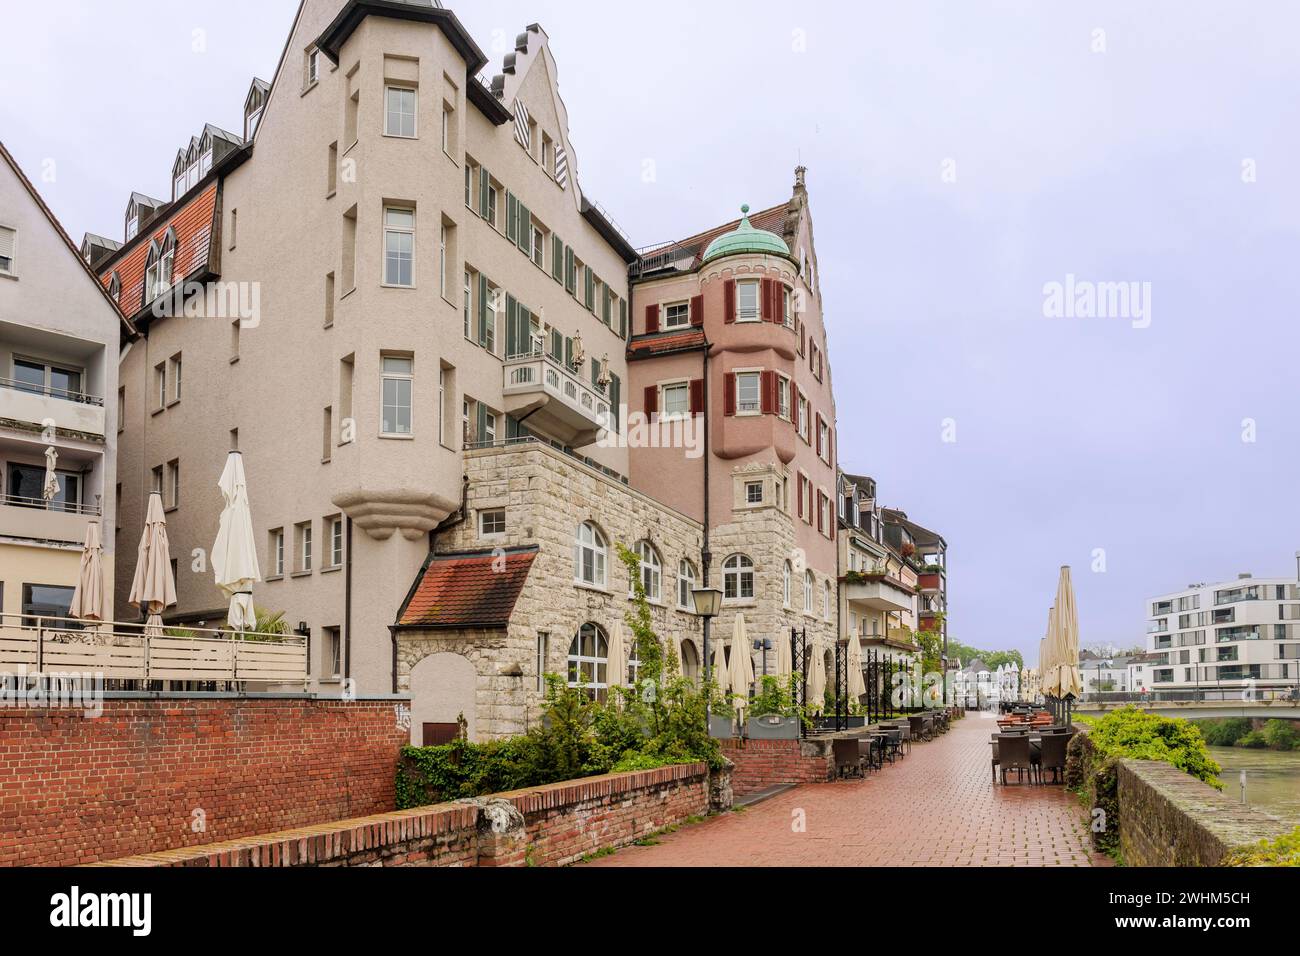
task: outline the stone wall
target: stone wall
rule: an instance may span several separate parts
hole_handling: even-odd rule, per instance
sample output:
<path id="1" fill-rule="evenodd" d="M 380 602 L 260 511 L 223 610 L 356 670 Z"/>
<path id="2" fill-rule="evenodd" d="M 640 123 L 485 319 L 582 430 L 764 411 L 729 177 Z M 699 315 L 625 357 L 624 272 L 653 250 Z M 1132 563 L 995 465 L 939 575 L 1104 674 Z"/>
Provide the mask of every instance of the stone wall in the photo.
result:
<path id="1" fill-rule="evenodd" d="M 0 716 L 0 865 L 73 865 L 387 811 L 395 805 L 394 765 L 407 736 L 404 701 L 331 701 L 302 698 L 107 699 L 98 718 L 74 710 L 2 708 Z"/>
<path id="2" fill-rule="evenodd" d="M 198 867 L 215 866 L 295 867 L 300 866 L 563 866 L 600 850 L 622 846 L 710 811 L 710 776 L 704 763 L 630 773 L 608 775 L 501 794 L 461 803 L 439 805 L 219 843 L 113 861 L 113 865 Z"/>
<path id="3" fill-rule="evenodd" d="M 829 739 L 804 740 L 766 740 L 733 738 L 719 741 L 724 755 L 733 763 L 732 784 L 736 796 L 743 796 L 777 785 L 827 782 L 835 779 L 833 754 Z"/>
<path id="4" fill-rule="evenodd" d="M 1126 866 L 1219 866 L 1232 850 L 1281 835 L 1291 829 L 1276 818 L 1238 802 L 1171 765 L 1152 761 L 1122 760 L 1118 766 L 1118 787 L 1120 851 Z"/>

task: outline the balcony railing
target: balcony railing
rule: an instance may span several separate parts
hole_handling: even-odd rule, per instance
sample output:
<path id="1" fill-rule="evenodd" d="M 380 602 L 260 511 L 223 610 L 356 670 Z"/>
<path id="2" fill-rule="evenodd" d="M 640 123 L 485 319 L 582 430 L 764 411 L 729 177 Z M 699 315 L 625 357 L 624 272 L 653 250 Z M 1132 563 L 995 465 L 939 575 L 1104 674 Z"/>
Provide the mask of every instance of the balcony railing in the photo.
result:
<path id="1" fill-rule="evenodd" d="M 504 366 L 504 388 L 507 394 L 542 390 L 581 416 L 585 424 L 591 427 L 605 427 L 610 421 L 610 403 L 603 390 L 585 382 L 563 363 L 544 351 L 534 350 L 507 359 Z"/>
<path id="2" fill-rule="evenodd" d="M 48 502 L 41 498 L 33 498 L 6 494 L 0 496 L 0 506 L 9 506 L 43 510 L 59 513 L 98 517 L 102 515 L 102 510 L 99 506 L 88 505 L 77 502 L 61 501 L 57 500 Z"/>
<path id="3" fill-rule="evenodd" d="M 87 394 L 48 386 L 36 385 L 31 383 L 0 377 L 0 388 L 9 389 L 77 403 L 102 407 L 104 403 L 104 398 Z"/>
<path id="4" fill-rule="evenodd" d="M 8 675 L 79 676 L 117 680 L 145 680 L 285 684 L 307 682 L 307 638 L 295 635 L 265 635 L 186 627 L 165 628 L 162 636 L 145 636 L 141 625 L 109 622 L 97 625 L 66 618 L 16 614 L 0 614 L 0 673 Z"/>

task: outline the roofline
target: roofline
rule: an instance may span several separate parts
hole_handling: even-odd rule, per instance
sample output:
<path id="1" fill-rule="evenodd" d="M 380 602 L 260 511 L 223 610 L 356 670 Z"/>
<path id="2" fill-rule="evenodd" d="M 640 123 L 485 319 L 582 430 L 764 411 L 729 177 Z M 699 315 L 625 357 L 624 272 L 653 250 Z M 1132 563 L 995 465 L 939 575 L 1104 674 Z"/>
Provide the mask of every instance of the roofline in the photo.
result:
<path id="1" fill-rule="evenodd" d="M 416 6 L 402 0 L 350 0 L 317 40 L 316 45 L 333 63 L 338 64 L 339 49 L 368 15 L 375 14 L 396 19 L 427 23 L 438 26 L 464 58 L 471 73 L 477 74 L 489 61 L 453 12 L 446 8 Z"/>
<path id="2" fill-rule="evenodd" d="M 489 557 L 502 553 L 508 556 L 513 554 L 540 553 L 540 545 L 529 545 L 502 549 L 483 549 L 441 554 L 431 549 L 411 585 L 397 612 L 394 624 L 388 626 L 392 631 L 417 630 L 454 630 L 478 628 L 487 629 L 498 629 L 508 626 L 508 619 L 505 624 L 489 623 L 446 625 L 404 625 L 400 623 L 405 615 L 427 572 L 433 563 L 440 560 Z"/>
<path id="3" fill-rule="evenodd" d="M 581 202 L 581 214 L 596 230 L 601 236 L 620 256 L 629 265 L 638 261 L 640 257 L 632 246 L 618 231 L 598 207 L 583 196 Z"/>
<path id="4" fill-rule="evenodd" d="M 110 296 L 98 277 L 82 257 L 78 246 L 74 244 L 57 218 L 5 146 L 0 140 L 0 155 L 9 166 L 52 226 L 81 268 L 119 318 L 127 335 L 133 339 L 138 336 L 139 332 L 133 322 L 125 316 Z"/>
<path id="5" fill-rule="evenodd" d="M 662 243 L 646 250 L 644 254 L 649 255 L 660 249 L 664 249 L 674 245 L 688 248 L 691 243 L 702 242 L 706 236 L 721 229 L 726 230 L 730 228 L 734 231 L 734 227 L 738 227 L 743 217 L 739 217 L 734 220 L 701 231 L 691 236 L 679 240 Z M 767 208 L 748 214 L 750 220 L 764 216 L 777 210 L 788 208 L 790 200 L 787 200 Z"/>

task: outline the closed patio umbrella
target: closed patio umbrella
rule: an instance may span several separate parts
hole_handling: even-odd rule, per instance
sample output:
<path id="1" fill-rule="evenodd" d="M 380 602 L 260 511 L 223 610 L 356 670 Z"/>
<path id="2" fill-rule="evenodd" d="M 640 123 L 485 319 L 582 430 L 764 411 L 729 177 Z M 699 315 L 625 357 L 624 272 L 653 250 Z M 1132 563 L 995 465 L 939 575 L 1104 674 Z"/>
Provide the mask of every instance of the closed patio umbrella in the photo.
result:
<path id="1" fill-rule="evenodd" d="M 712 679 L 717 683 L 718 692 L 724 696 L 731 692 L 732 688 L 725 650 L 725 645 L 721 640 L 717 640 L 714 645 L 711 668 Z"/>
<path id="2" fill-rule="evenodd" d="M 218 482 L 225 504 L 219 520 L 219 526 L 211 557 L 216 583 L 230 600 L 226 624 L 231 630 L 243 632 L 256 629 L 256 616 L 252 591 L 253 584 L 261 581 L 242 457 L 239 452 L 231 452 Z"/>
<path id="3" fill-rule="evenodd" d="M 1042 677 L 1041 689 L 1045 697 L 1055 697 L 1057 686 L 1055 682 L 1055 669 L 1053 665 L 1055 645 L 1056 610 L 1054 606 L 1049 609 L 1046 635 L 1042 643 L 1042 654 L 1040 660 L 1040 666 Z"/>
<path id="4" fill-rule="evenodd" d="M 59 452 L 52 446 L 48 446 L 45 452 L 46 464 L 45 476 L 42 489 L 42 497 L 48 506 L 60 494 L 60 487 L 56 472 L 56 466 Z"/>
<path id="5" fill-rule="evenodd" d="M 80 564 L 80 569 L 69 612 L 72 617 L 96 625 L 104 621 L 106 616 L 106 605 L 102 563 L 102 546 L 100 525 L 97 520 L 88 522 Z"/>
<path id="6" fill-rule="evenodd" d="M 154 492 L 150 495 L 145 524 L 138 551 L 137 565 L 128 600 L 148 616 L 144 632 L 145 637 L 162 637 L 163 633 L 161 614 L 168 607 L 176 604 L 175 584 L 170 565 L 170 558 L 161 493 Z"/>
<path id="7" fill-rule="evenodd" d="M 793 670 L 791 639 L 787 633 L 777 633 L 776 644 L 776 651 L 775 674 L 783 684 L 787 682 Z"/>
<path id="8" fill-rule="evenodd" d="M 825 670 L 824 655 L 814 646 L 811 656 L 811 670 L 808 686 L 808 703 L 811 707 L 813 713 L 821 714 L 824 709 L 824 699 L 827 676 Z"/>
<path id="9" fill-rule="evenodd" d="M 859 699 L 866 694 L 866 686 L 862 671 L 863 665 L 860 642 L 855 635 L 850 635 L 848 642 L 847 666 L 848 670 L 848 694 L 853 699 Z"/>
<path id="10" fill-rule="evenodd" d="M 737 695 L 733 703 L 736 711 L 743 711 L 748 707 L 750 687 L 754 679 L 751 650 L 743 614 L 737 613 L 735 618 L 729 665 L 729 682 L 733 692 Z"/>
<path id="11" fill-rule="evenodd" d="M 628 657 L 626 652 L 622 620 L 617 620 L 614 625 L 613 632 L 609 644 L 607 664 L 607 676 L 606 683 L 611 688 L 618 686 L 627 686 Z"/>
<path id="12" fill-rule="evenodd" d="M 1079 631 L 1077 607 L 1072 584 L 1070 567 L 1062 567 L 1056 602 L 1056 617 L 1054 667 L 1057 673 L 1055 679 L 1058 690 L 1057 697 L 1064 698 L 1072 695 L 1078 697 L 1083 692 L 1079 668 Z"/>

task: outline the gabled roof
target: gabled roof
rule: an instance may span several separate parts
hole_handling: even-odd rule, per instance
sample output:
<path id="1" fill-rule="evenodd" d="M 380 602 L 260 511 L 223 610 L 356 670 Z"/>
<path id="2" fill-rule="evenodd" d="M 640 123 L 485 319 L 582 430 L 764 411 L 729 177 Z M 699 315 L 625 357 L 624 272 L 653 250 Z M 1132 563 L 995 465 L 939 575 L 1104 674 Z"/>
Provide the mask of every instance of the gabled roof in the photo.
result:
<path id="1" fill-rule="evenodd" d="M 134 338 L 137 334 L 137 330 L 131 321 L 123 315 L 107 292 L 105 287 L 82 257 L 80 250 L 72 241 L 58 220 L 2 142 L 0 142 L 0 157 L 12 170 L 57 234 L 62 239 L 78 266 L 95 285 L 107 303 L 119 317 L 126 335 Z"/>
<path id="2" fill-rule="evenodd" d="M 885 508 L 882 514 L 887 524 L 895 524 L 907 529 L 914 539 L 918 547 L 936 544 L 946 548 L 947 544 L 942 535 L 926 528 L 909 519 L 905 512 L 897 509 Z"/>
<path id="3" fill-rule="evenodd" d="M 430 555 L 397 617 L 397 627 L 420 629 L 500 628 L 508 626 L 513 611 L 539 550 L 537 546 L 502 551 Z"/>
<path id="4" fill-rule="evenodd" d="M 629 358 L 633 360 L 642 359 L 664 354 L 699 349 L 707 344 L 703 330 L 699 327 L 685 330 L 676 330 L 664 333 L 636 336 L 629 346 Z"/>

